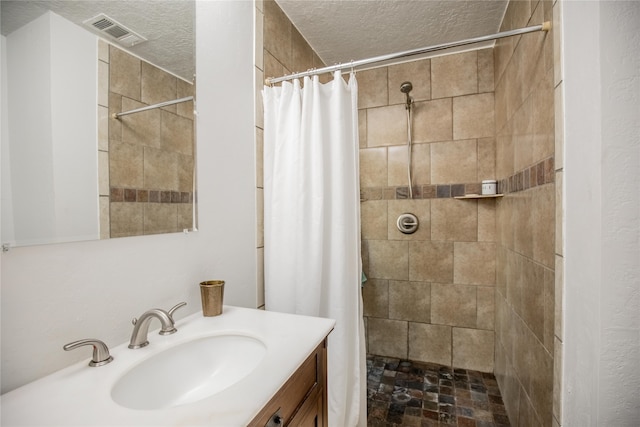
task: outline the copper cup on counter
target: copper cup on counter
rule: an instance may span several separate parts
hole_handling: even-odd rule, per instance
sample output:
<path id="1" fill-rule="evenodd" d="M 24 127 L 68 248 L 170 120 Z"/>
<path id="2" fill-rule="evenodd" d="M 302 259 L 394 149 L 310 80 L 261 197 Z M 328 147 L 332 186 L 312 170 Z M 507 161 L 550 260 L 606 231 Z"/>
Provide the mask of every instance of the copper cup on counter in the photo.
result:
<path id="1" fill-rule="evenodd" d="M 222 314 L 223 301 L 224 297 L 224 287 L 225 281 L 219 280 L 213 280 L 209 281 L 205 281 L 200 283 L 203 316 L 208 317 L 217 316 Z"/>

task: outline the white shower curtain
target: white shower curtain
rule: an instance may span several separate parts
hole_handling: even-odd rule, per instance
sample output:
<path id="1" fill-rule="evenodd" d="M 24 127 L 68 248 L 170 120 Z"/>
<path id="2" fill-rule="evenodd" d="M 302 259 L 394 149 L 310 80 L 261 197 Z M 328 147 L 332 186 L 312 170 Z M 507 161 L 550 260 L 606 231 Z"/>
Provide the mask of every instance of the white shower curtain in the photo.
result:
<path id="1" fill-rule="evenodd" d="M 331 318 L 336 320 L 336 327 L 329 336 L 328 357 L 329 426 L 336 427 L 366 425 L 366 367 L 360 286 L 361 280 L 358 144 L 357 83 L 353 73 L 347 84 L 337 71 L 332 82 L 320 84 L 317 76 L 305 79 L 302 89 L 298 80 L 283 83 L 281 87 L 265 87 L 263 94 L 265 119 L 264 130 L 264 173 L 265 305 L 268 310 Z"/>

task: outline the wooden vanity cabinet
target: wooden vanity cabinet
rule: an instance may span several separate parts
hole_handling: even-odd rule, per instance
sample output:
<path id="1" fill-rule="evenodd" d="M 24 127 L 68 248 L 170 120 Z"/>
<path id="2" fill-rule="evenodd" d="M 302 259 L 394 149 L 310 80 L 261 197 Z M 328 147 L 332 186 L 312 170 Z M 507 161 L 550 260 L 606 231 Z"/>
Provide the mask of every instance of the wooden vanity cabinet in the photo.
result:
<path id="1" fill-rule="evenodd" d="M 288 427 L 328 427 L 327 388 L 327 352 L 325 339 L 313 352 L 270 401 L 250 423 L 249 427 Z"/>

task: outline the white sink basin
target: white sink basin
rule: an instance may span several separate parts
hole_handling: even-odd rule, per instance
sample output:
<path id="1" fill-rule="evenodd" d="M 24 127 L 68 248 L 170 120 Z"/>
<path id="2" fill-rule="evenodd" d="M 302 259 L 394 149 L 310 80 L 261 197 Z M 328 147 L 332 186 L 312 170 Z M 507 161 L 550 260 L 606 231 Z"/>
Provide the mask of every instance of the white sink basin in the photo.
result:
<path id="1" fill-rule="evenodd" d="M 250 374 L 265 356 L 266 347 L 262 341 L 248 336 L 231 334 L 211 336 L 195 339 L 168 349 L 141 362 L 123 375 L 115 384 L 111 392 L 112 399 L 120 405 L 130 409 L 147 410 L 166 408 L 192 403 L 211 396 L 231 386 Z"/>

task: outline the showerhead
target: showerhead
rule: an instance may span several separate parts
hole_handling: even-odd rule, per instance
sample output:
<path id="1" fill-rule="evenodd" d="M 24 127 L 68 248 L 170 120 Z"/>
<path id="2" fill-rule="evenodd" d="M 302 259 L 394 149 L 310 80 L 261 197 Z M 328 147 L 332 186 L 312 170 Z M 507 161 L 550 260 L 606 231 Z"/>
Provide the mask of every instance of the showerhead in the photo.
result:
<path id="1" fill-rule="evenodd" d="M 413 100 L 409 94 L 413 87 L 411 82 L 407 81 L 406 81 L 401 84 L 400 88 L 401 92 L 405 94 L 406 96 L 406 109 L 409 110 L 411 109 L 411 105 L 413 101 Z"/>
<path id="2" fill-rule="evenodd" d="M 402 83 L 400 87 L 401 92 L 407 94 L 411 91 L 413 87 L 411 82 L 407 81 L 406 81 Z"/>

